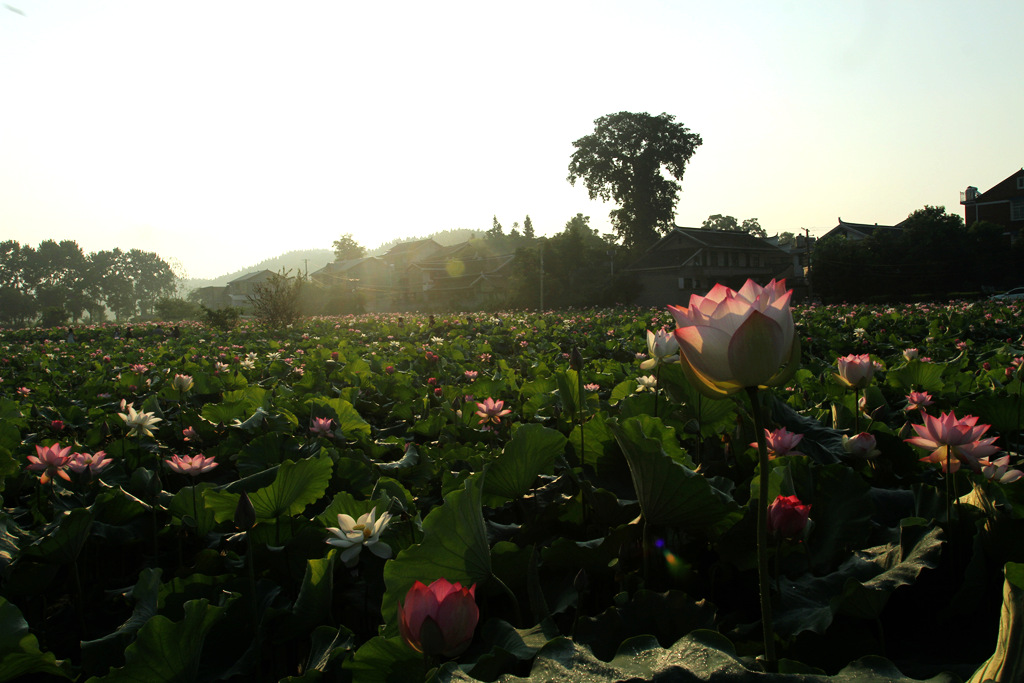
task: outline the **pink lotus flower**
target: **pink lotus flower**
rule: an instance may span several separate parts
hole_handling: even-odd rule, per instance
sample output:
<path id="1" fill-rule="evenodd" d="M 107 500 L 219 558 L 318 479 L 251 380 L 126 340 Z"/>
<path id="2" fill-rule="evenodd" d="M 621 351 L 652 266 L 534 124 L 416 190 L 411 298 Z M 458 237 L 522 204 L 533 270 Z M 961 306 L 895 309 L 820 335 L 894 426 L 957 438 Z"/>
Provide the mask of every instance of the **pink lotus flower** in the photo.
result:
<path id="1" fill-rule="evenodd" d="M 489 422 L 497 424 L 501 422 L 500 418 L 510 413 L 511 409 L 503 409 L 504 402 L 501 400 L 496 401 L 492 398 L 488 397 L 484 402 L 477 402 L 478 409 L 475 414 L 483 419 L 479 420 L 477 424 L 483 424 Z"/>
<path id="2" fill-rule="evenodd" d="M 70 482 L 70 477 L 64 469 L 68 464 L 70 457 L 71 446 L 61 448 L 59 442 L 48 447 L 36 446 L 37 455 L 26 456 L 29 462 L 27 470 L 41 472 L 40 482 L 45 485 L 56 475 Z"/>
<path id="3" fill-rule="evenodd" d="M 919 349 L 915 348 L 906 348 L 902 353 L 904 359 L 909 362 L 911 360 L 919 358 Z"/>
<path id="4" fill-rule="evenodd" d="M 717 283 L 705 298 L 691 294 L 689 307 L 668 306 L 678 326 L 674 333 L 682 354 L 682 366 L 687 376 L 701 392 L 714 398 L 729 395 L 748 387 L 777 386 L 787 382 L 799 364 L 799 345 L 794 336 L 794 326 L 790 304 L 792 290 L 785 290 L 785 281 L 772 281 L 763 288 L 749 279 L 738 292 Z"/>
<path id="5" fill-rule="evenodd" d="M 795 496 L 780 496 L 768 507 L 768 515 L 767 519 L 769 534 L 783 538 L 796 538 L 804 531 L 809 517 L 810 505 L 805 505 Z"/>
<path id="6" fill-rule="evenodd" d="M 923 425 L 911 424 L 918 436 L 904 440 L 909 443 L 930 450 L 929 454 L 919 460 L 939 464 L 947 471 L 956 472 L 962 463 L 978 474 L 983 470 L 979 460 L 999 452 L 999 447 L 994 444 L 996 437 L 981 438 L 991 425 L 977 425 L 978 417 L 968 416 L 958 419 L 952 411 L 936 417 L 923 413 Z"/>
<path id="7" fill-rule="evenodd" d="M 877 441 L 872 433 L 862 432 L 853 437 L 845 435 L 842 438 L 843 449 L 852 456 L 869 459 L 877 456 L 881 453 L 876 449 Z"/>
<path id="8" fill-rule="evenodd" d="M 920 410 L 934 403 L 930 394 L 926 392 L 911 391 L 907 397 L 907 405 L 904 407 L 906 411 Z"/>
<path id="9" fill-rule="evenodd" d="M 333 420 L 330 418 L 313 418 L 313 423 L 310 428 L 310 432 L 318 436 L 322 436 L 329 439 L 332 435 L 331 429 Z"/>
<path id="10" fill-rule="evenodd" d="M 194 477 L 211 470 L 219 465 L 212 457 L 207 457 L 200 454 L 193 456 L 187 456 L 174 455 L 169 459 L 165 459 L 165 462 L 172 471 Z"/>
<path id="11" fill-rule="evenodd" d="M 182 430 L 183 440 L 187 442 L 190 441 L 197 441 L 201 440 L 199 436 L 194 427 L 190 426 Z"/>
<path id="12" fill-rule="evenodd" d="M 803 434 L 798 434 L 790 432 L 784 428 L 773 430 L 764 429 L 766 439 L 769 459 L 786 455 L 801 456 L 806 455 L 797 451 L 793 450 L 800 442 L 803 438 Z M 750 447 L 758 448 L 757 442 L 751 442 Z"/>
<path id="13" fill-rule="evenodd" d="M 1024 477 L 1024 472 L 1014 469 L 1008 469 L 1010 456 L 1006 455 L 993 461 L 986 458 L 979 459 L 979 463 L 982 467 L 982 474 L 988 479 L 1002 483 L 1010 483 L 1018 480 Z"/>
<path id="14" fill-rule="evenodd" d="M 868 354 L 851 354 L 838 359 L 838 372 L 835 376 L 841 383 L 850 388 L 859 389 L 865 388 L 870 384 L 876 366 Z"/>
<path id="15" fill-rule="evenodd" d="M 59 419 L 55 419 L 51 421 L 50 426 L 53 431 L 58 432 L 63 431 L 65 425 L 63 421 Z"/>
<path id="16" fill-rule="evenodd" d="M 453 584 L 441 577 L 428 585 L 416 581 L 407 594 L 404 603 L 399 601 L 398 610 L 400 634 L 407 644 L 416 651 L 429 655 L 440 655 L 444 657 L 454 657 L 465 651 L 472 640 L 479 617 L 479 610 L 475 601 L 475 584 L 467 589 L 457 582 Z"/>
<path id="17" fill-rule="evenodd" d="M 114 461 L 102 450 L 93 454 L 83 453 L 73 453 L 68 463 L 68 467 L 77 474 L 81 474 L 87 470 L 96 475 L 100 473 L 110 465 Z"/>

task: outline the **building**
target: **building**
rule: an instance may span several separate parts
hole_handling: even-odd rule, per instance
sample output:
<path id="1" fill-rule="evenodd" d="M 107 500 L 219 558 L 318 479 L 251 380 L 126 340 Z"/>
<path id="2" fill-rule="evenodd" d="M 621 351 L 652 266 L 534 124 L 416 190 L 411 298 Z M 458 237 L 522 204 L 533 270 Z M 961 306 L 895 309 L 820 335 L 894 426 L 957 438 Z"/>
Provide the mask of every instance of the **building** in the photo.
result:
<path id="1" fill-rule="evenodd" d="M 979 221 L 991 222 L 1002 226 L 1015 237 L 1024 225 L 1024 167 L 983 193 L 976 187 L 970 186 L 960 195 L 960 203 L 964 206 L 966 226 L 970 226 Z"/>
<path id="2" fill-rule="evenodd" d="M 454 311 L 477 310 L 499 306 L 504 302 L 513 254 L 495 252 L 485 239 L 473 239 L 466 242 L 439 249 L 426 258 L 411 263 L 407 270 L 405 280 L 407 288 L 406 299 L 413 309 L 429 311 Z"/>
<path id="3" fill-rule="evenodd" d="M 795 264 L 793 255 L 767 241 L 742 231 L 720 231 L 677 227 L 647 250 L 642 256 L 625 270 L 636 279 L 640 287 L 634 302 L 640 305 L 661 307 L 670 304 L 685 304 L 691 294 L 705 295 L 717 282 L 738 290 L 749 278 L 762 285 L 773 279 L 787 278 L 787 285 L 799 291 L 804 287 L 803 274 Z"/>
<path id="4" fill-rule="evenodd" d="M 837 226 L 825 234 L 819 239 L 826 239 L 834 237 L 842 237 L 852 241 L 859 241 L 865 239 L 873 234 L 877 231 L 903 231 L 905 220 L 895 225 L 885 225 L 876 223 L 872 224 L 866 224 L 847 222 L 840 217 Z"/>
<path id="5" fill-rule="evenodd" d="M 261 270 L 241 276 L 231 281 L 225 286 L 212 286 L 200 288 L 196 291 L 200 303 L 208 308 L 216 310 L 230 306 L 238 308 L 247 313 L 253 309 L 250 297 L 255 295 L 257 285 L 277 275 L 269 270 Z"/>

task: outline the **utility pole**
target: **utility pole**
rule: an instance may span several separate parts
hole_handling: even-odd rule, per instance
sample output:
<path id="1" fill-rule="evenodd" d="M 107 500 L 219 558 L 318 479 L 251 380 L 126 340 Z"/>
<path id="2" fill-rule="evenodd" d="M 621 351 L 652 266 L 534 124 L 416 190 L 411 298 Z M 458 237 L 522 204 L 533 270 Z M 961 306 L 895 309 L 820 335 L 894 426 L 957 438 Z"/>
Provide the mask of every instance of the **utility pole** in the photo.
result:
<path id="1" fill-rule="evenodd" d="M 305 279 L 308 280 L 309 273 L 308 272 L 308 258 L 304 259 L 303 259 L 305 266 Z"/>
<path id="2" fill-rule="evenodd" d="M 540 266 L 540 304 L 539 309 L 543 312 L 544 304 L 544 244 L 543 240 L 539 242 Z"/>

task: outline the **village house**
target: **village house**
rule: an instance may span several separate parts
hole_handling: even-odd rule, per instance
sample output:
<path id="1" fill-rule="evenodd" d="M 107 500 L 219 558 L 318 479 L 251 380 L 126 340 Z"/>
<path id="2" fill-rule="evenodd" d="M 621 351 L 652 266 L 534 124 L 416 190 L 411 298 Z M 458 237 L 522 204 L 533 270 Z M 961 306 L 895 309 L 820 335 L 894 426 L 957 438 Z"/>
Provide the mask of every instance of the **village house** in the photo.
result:
<path id="1" fill-rule="evenodd" d="M 964 206 L 966 226 L 970 226 L 979 221 L 985 221 L 1003 226 L 1012 237 L 1016 238 L 1024 224 L 1024 167 L 983 193 L 977 187 L 969 186 L 960 196 L 960 203 Z"/>
<path id="2" fill-rule="evenodd" d="M 640 289 L 634 301 L 637 305 L 660 307 L 670 304 L 686 304 L 691 294 L 705 295 L 717 282 L 737 290 L 749 278 L 762 285 L 773 279 L 787 278 L 787 286 L 794 287 L 796 297 L 805 289 L 803 274 L 795 264 L 793 255 L 767 241 L 742 231 L 721 231 L 677 227 L 647 250 L 641 257 L 625 270 L 637 280 Z"/>

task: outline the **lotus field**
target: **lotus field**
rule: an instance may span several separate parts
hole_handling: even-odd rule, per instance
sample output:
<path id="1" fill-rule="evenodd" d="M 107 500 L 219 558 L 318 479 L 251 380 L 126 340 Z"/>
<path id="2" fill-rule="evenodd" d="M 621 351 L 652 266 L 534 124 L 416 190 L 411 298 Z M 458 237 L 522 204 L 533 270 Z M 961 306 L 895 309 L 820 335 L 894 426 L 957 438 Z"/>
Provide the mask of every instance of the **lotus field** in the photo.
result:
<path id="1" fill-rule="evenodd" d="M 125 340 L 114 326 L 0 332 L 0 680 L 193 681 L 749 680 L 794 681 L 1024 680 L 1024 481 L 1020 481 L 1022 309 L 1015 301 L 878 306 L 792 305 L 782 282 L 735 292 L 720 287 L 671 309 L 316 318 L 273 333 L 246 321 L 228 332 L 182 322 L 179 336 L 143 323 Z"/>

